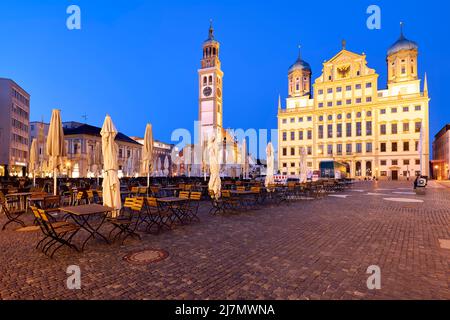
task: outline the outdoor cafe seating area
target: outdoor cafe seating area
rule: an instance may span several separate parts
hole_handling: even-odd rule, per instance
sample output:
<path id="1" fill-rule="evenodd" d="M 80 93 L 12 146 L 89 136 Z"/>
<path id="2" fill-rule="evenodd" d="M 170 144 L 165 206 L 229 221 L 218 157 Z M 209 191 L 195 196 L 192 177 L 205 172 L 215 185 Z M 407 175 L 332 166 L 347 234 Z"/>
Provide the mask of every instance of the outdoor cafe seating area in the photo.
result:
<path id="1" fill-rule="evenodd" d="M 1 230 L 20 230 L 24 228 L 32 228 L 41 234 L 39 241 L 33 245 L 51 258 L 62 248 L 68 248 L 80 252 L 87 250 L 94 240 L 102 242 L 106 245 L 118 242 L 124 244 L 132 239 L 141 240 L 141 235 L 146 233 L 157 235 L 163 232 L 170 232 L 173 228 L 187 227 L 194 223 L 201 223 L 199 214 L 202 210 L 210 215 L 202 215 L 202 219 L 213 219 L 217 215 L 234 215 L 261 209 L 267 206 L 274 208 L 305 200 L 319 200 L 329 193 L 342 191 L 352 186 L 352 180 L 322 180 L 304 183 L 292 182 L 281 184 L 271 184 L 266 187 L 262 182 L 251 180 L 225 179 L 221 181 L 221 189 L 219 195 L 208 189 L 208 184 L 202 178 L 178 178 L 152 179 L 149 188 L 145 178 L 121 179 L 120 195 L 122 199 L 122 208 L 118 210 L 103 205 L 103 191 L 100 183 L 94 179 L 58 179 L 56 196 L 50 180 L 38 179 L 34 187 L 7 183 L 0 185 L 0 199 L 1 211 L 7 218 Z"/>

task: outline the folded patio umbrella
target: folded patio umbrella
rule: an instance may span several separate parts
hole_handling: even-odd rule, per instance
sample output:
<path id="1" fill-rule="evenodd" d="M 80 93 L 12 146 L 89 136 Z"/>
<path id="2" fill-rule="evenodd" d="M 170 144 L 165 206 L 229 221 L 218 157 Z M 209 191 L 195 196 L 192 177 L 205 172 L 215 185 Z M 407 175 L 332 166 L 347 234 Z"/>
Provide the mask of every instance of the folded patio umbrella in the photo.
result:
<path id="1" fill-rule="evenodd" d="M 270 187 L 268 186 L 274 183 L 274 151 L 273 146 L 271 142 L 269 142 L 266 148 L 267 162 L 267 171 L 266 175 L 265 184 L 266 188 Z"/>
<path id="2" fill-rule="evenodd" d="M 170 165 L 168 156 L 166 156 L 164 162 L 164 175 L 167 177 L 169 174 L 170 173 L 169 168 Z"/>
<path id="3" fill-rule="evenodd" d="M 300 182 L 302 183 L 306 182 L 307 178 L 307 162 L 306 164 L 307 157 L 307 153 L 305 147 L 301 147 L 300 152 Z"/>
<path id="4" fill-rule="evenodd" d="M 49 128 L 46 146 L 46 152 L 49 158 L 50 167 L 53 171 L 54 183 L 54 195 L 57 195 L 57 179 L 58 169 L 62 164 L 62 160 L 66 155 L 64 136 L 60 112 L 61 111 L 56 109 L 52 111 L 52 115 Z"/>
<path id="5" fill-rule="evenodd" d="M 219 155 L 219 151 L 218 144 L 214 135 L 212 135 L 208 142 L 209 158 L 210 174 L 210 178 L 208 186 L 208 189 L 214 193 L 214 197 L 218 200 L 221 196 L 221 187 L 220 170 Z"/>
<path id="6" fill-rule="evenodd" d="M 38 159 L 37 140 L 33 138 L 30 150 L 29 167 L 29 172 L 31 172 L 33 176 L 33 185 L 35 188 L 36 184 L 36 172 L 38 168 Z"/>
<path id="7" fill-rule="evenodd" d="M 243 179 L 247 179 L 248 177 L 248 170 L 247 151 L 247 142 L 245 138 L 244 137 L 242 144 L 241 157 L 241 161 L 242 173 Z"/>
<path id="8" fill-rule="evenodd" d="M 162 165 L 161 158 L 158 158 L 157 164 L 158 176 L 162 176 Z"/>
<path id="9" fill-rule="evenodd" d="M 117 160 L 118 152 L 118 147 L 115 141 L 118 132 L 117 131 L 109 115 L 107 115 L 104 122 L 101 132 L 102 140 L 102 150 L 104 162 L 103 196 L 104 205 L 116 209 L 116 211 L 112 213 L 113 217 L 117 216 L 119 211 L 122 207 L 120 191 L 120 182 L 118 176 L 118 164 Z"/>
<path id="10" fill-rule="evenodd" d="M 142 157 L 143 173 L 147 175 L 147 187 L 151 186 L 150 185 L 150 175 L 153 170 L 153 143 L 152 126 L 151 124 L 147 124 L 144 139 L 144 143 L 142 151 Z"/>

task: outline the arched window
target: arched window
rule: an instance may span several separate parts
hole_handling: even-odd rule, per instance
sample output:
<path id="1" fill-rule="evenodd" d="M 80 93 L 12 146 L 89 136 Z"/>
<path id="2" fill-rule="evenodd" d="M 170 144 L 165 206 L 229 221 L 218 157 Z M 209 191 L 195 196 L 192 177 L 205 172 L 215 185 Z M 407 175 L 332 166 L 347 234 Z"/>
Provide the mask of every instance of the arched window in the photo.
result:
<path id="1" fill-rule="evenodd" d="M 209 76 L 209 85 L 212 85 L 213 79 L 213 77 L 211 76 Z"/>
<path id="2" fill-rule="evenodd" d="M 355 169 L 355 176 L 361 176 L 361 162 L 357 161 L 359 162 L 356 162 Z"/>
<path id="3" fill-rule="evenodd" d="M 366 164 L 366 176 L 368 177 L 372 176 L 372 163 L 371 161 L 367 161 Z"/>
<path id="4" fill-rule="evenodd" d="M 206 86 L 207 84 L 207 77 L 205 77 L 207 76 L 203 77 L 203 85 Z"/>
<path id="5" fill-rule="evenodd" d="M 216 53 L 216 48 L 213 48 L 213 54 L 215 57 Z"/>

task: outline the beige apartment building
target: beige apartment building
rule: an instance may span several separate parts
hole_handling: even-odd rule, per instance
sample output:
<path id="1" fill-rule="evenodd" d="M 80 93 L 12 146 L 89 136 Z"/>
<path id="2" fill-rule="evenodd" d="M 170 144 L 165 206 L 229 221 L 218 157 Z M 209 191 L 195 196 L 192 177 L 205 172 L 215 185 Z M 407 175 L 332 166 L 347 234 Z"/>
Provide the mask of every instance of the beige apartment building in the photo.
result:
<path id="1" fill-rule="evenodd" d="M 358 54 L 347 50 L 344 40 L 342 50 L 333 57 L 323 63 L 322 73 L 311 86 L 312 67 L 299 56 L 288 72 L 288 97 L 283 108 L 280 98 L 278 108 L 278 126 L 279 132 L 278 155 L 279 170 L 281 174 L 292 175 L 299 175 L 301 152 L 306 153 L 308 172 L 318 170 L 322 161 L 336 161 L 346 165 L 349 176 L 355 178 L 375 177 L 383 179 L 401 180 L 412 178 L 420 172 L 425 175 L 429 175 L 429 125 L 428 107 L 429 101 L 426 75 L 422 86 L 418 71 L 418 45 L 404 37 L 402 29 L 400 37 L 387 51 L 388 84 L 386 89 L 378 88 L 378 73 L 369 67 L 364 53 Z"/>
<path id="2" fill-rule="evenodd" d="M 440 180 L 450 180 L 450 124 L 447 124 L 436 134 L 433 143 L 433 158 L 432 162 L 433 178 Z"/>
<path id="3" fill-rule="evenodd" d="M 29 128 L 30 106 L 30 95 L 14 81 L 9 79 L 0 78 L 0 176 L 22 176 L 26 175 L 26 171 L 29 155 Z"/>

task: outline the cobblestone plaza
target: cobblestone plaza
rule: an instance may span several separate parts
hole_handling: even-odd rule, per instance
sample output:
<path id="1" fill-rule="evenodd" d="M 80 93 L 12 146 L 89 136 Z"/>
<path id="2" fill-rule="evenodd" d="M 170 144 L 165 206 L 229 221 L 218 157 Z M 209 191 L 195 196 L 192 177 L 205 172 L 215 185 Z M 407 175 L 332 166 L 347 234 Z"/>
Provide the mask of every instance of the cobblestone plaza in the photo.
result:
<path id="1" fill-rule="evenodd" d="M 129 239 L 124 245 L 90 242 L 83 254 L 65 249 L 58 252 L 54 259 L 50 259 L 34 248 L 41 236 L 40 232 L 16 232 L 12 226 L 0 233 L 0 299 L 209 299 L 450 299 L 450 251 L 447 246 L 450 238 L 450 187 L 432 182 L 424 195 L 415 195 L 409 182 L 359 182 L 351 189 L 341 193 L 333 193 L 320 200 L 302 200 L 279 206 L 266 206 L 261 209 L 237 214 L 209 215 L 209 201 L 201 204 L 200 223 L 195 223 L 156 235 L 142 234 L 142 240 Z M 71 264 L 81 268 L 81 290 L 69 290 L 66 285 L 67 269 Z M 368 290 L 366 282 L 369 276 L 366 271 L 372 264 L 381 268 L 381 290 Z M 153 258 L 153 263 L 139 264 L 139 257 Z"/>

